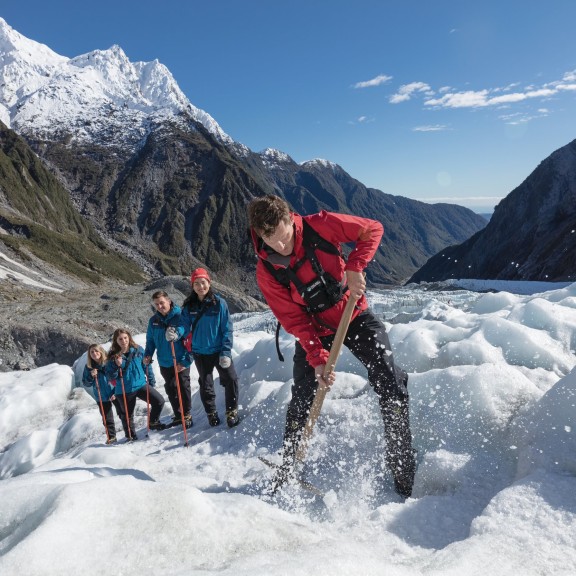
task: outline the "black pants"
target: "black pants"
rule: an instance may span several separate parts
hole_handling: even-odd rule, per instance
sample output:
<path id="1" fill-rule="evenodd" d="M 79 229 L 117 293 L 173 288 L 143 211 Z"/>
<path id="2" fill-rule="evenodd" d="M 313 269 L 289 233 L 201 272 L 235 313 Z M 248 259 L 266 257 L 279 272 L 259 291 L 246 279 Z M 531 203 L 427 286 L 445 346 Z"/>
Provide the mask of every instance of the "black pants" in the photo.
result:
<path id="1" fill-rule="evenodd" d="M 389 339 L 383 323 L 374 316 L 370 310 L 366 310 L 355 318 L 350 324 L 344 343 L 354 355 L 368 369 L 368 381 L 378 396 L 380 409 L 384 424 L 386 447 L 385 459 L 396 480 L 411 483 L 414 477 L 415 465 L 409 419 L 407 383 L 408 379 L 406 372 L 394 364 Z M 299 441 L 318 387 L 314 369 L 306 359 L 306 354 L 300 343 L 296 342 L 293 371 L 294 381 L 292 388 L 292 397 L 288 407 L 284 440 L 284 461 L 293 461 Z M 325 349 L 329 350 L 334 338 L 334 334 L 321 339 Z"/>
<path id="2" fill-rule="evenodd" d="M 202 403 L 207 414 L 217 411 L 215 400 L 216 397 L 214 388 L 213 373 L 215 367 L 220 377 L 220 383 L 225 389 L 225 399 L 226 411 L 236 410 L 238 406 L 238 379 L 233 362 L 230 367 L 225 369 L 219 365 L 220 353 L 210 354 L 211 355 L 194 354 L 194 361 L 199 374 L 199 379 L 200 395 Z"/>
<path id="3" fill-rule="evenodd" d="M 180 414 L 180 406 L 174 366 L 164 367 L 160 366 L 160 370 L 161 374 L 165 381 L 164 387 L 173 411 L 174 415 Z M 190 414 L 191 408 L 191 390 L 189 368 L 178 372 L 178 377 L 182 399 L 184 415 Z"/>
<path id="4" fill-rule="evenodd" d="M 108 437 L 112 438 L 116 436 L 116 432 L 114 416 L 112 408 L 113 404 L 119 417 L 120 416 L 119 409 L 118 410 L 117 400 L 113 401 L 109 400 L 107 401 L 97 402 L 99 410 L 103 418 Z"/>
<path id="5" fill-rule="evenodd" d="M 124 396 L 122 395 L 117 396 L 117 402 L 118 414 L 121 420 L 126 437 L 135 437 L 135 429 L 133 415 L 137 398 L 146 402 L 148 394 L 151 409 L 150 418 L 151 423 L 158 420 L 164 405 L 165 401 L 161 394 L 154 388 L 147 384 L 136 391 L 125 395 L 128 412 L 129 429 L 128 429 L 126 418 Z"/>

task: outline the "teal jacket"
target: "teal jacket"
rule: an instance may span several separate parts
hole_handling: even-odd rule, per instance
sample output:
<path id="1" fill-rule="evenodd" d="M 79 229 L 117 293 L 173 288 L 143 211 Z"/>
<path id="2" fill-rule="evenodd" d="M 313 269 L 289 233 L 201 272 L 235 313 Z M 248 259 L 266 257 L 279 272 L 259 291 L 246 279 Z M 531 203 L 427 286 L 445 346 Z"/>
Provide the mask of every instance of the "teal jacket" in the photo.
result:
<path id="1" fill-rule="evenodd" d="M 140 345 L 136 348 L 131 347 L 126 355 L 122 354 L 122 363 L 120 367 L 115 362 L 114 357 L 110 357 L 106 365 L 106 375 L 111 382 L 115 382 L 115 395 L 122 395 L 122 383 L 124 387 L 124 391 L 128 394 L 135 392 L 146 385 L 146 377 L 148 377 L 149 384 L 154 387 L 156 382 L 151 366 L 145 366 L 143 362 L 144 354 L 144 350 Z"/>
<path id="2" fill-rule="evenodd" d="M 166 340 L 165 335 L 166 329 L 170 326 L 174 327 L 178 335 L 178 340 L 174 342 L 174 349 L 176 362 L 185 367 L 189 367 L 191 363 L 189 355 L 184 346 L 182 338 L 186 331 L 182 323 L 181 316 L 181 310 L 179 306 L 173 305 L 170 311 L 164 316 L 157 311 L 150 319 L 147 326 L 145 356 L 152 356 L 156 350 L 159 366 L 168 368 L 173 366 L 173 360 L 171 343 Z"/>
<path id="3" fill-rule="evenodd" d="M 193 331 L 191 343 L 192 354 L 208 355 L 217 353 L 231 358 L 231 352 L 233 344 L 233 327 L 226 301 L 217 294 L 209 293 L 202 302 L 195 298 L 188 298 L 182 310 L 182 321 L 188 335 L 198 315 L 202 314 Z"/>
<path id="4" fill-rule="evenodd" d="M 114 386 L 109 383 L 105 370 L 105 365 L 97 365 L 90 368 L 86 365 L 84 368 L 82 380 L 82 385 L 87 388 L 92 388 L 92 393 L 97 403 L 100 399 L 104 402 L 109 401 L 114 394 Z M 95 367 L 98 371 L 96 379 L 90 374 Z M 98 388 L 100 392 L 100 398 L 98 392 Z"/>

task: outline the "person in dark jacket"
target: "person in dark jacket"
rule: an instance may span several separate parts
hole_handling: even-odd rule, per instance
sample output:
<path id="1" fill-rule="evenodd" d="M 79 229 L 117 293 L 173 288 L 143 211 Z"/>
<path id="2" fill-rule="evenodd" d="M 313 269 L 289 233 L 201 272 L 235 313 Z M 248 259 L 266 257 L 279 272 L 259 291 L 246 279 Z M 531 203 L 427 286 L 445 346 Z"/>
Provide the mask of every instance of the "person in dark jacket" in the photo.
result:
<path id="1" fill-rule="evenodd" d="M 106 444 L 112 444 L 117 441 L 114 417 L 112 406 L 114 405 L 117 413 L 119 414 L 118 409 L 114 386 L 110 384 L 106 375 L 105 370 L 107 359 L 106 351 L 99 344 L 91 344 L 87 351 L 87 361 L 83 371 L 82 383 L 84 387 L 92 389 L 93 396 L 96 401 L 104 423 L 107 437 Z"/>
<path id="2" fill-rule="evenodd" d="M 144 349 L 135 343 L 129 331 L 122 329 L 118 329 L 114 332 L 106 366 L 106 374 L 109 380 L 115 382 L 115 392 L 118 402 L 119 414 L 127 440 L 133 441 L 138 439 L 135 430 L 133 416 L 137 398 L 150 403 L 150 430 L 161 430 L 166 427 L 159 420 L 165 401 L 161 394 L 155 388 L 155 378 L 153 372 L 144 362 Z"/>
<path id="3" fill-rule="evenodd" d="M 192 425 L 191 406 L 191 392 L 189 368 L 191 363 L 189 355 L 184 346 L 182 338 L 185 330 L 181 320 L 181 309 L 173 303 L 165 291 L 156 291 L 152 296 L 153 304 L 157 312 L 149 320 L 147 330 L 144 363 L 148 365 L 152 362 L 152 357 L 155 351 L 161 374 L 165 382 L 164 387 L 174 413 L 172 425 L 181 424 L 179 385 L 185 424 L 188 429 Z"/>
<path id="4" fill-rule="evenodd" d="M 191 334 L 191 348 L 195 364 L 199 374 L 200 396 L 211 427 L 219 425 L 220 421 L 216 406 L 213 376 L 213 370 L 216 369 L 220 377 L 220 383 L 225 389 L 226 420 L 229 427 L 233 427 L 239 424 L 238 405 L 238 379 L 232 359 L 233 329 L 226 301 L 212 290 L 210 275 L 204 268 L 198 268 L 191 273 L 192 292 L 183 303 L 182 312 L 182 319 L 186 332 Z"/>
<path id="5" fill-rule="evenodd" d="M 293 474 L 297 450 L 318 386 L 329 388 L 335 380 L 335 372 L 329 369 L 327 379 L 324 372 L 335 333 L 349 297 L 357 300 L 344 343 L 368 370 L 368 380 L 378 396 L 380 409 L 383 418 L 386 443 L 386 462 L 393 474 L 396 491 L 405 498 L 411 495 L 416 468 L 409 421 L 407 374 L 393 360 L 389 339 L 383 324 L 369 309 L 365 294 L 366 285 L 363 271 L 374 256 L 383 234 L 383 225 L 375 220 L 325 211 L 304 217 L 292 212 L 284 199 L 270 195 L 255 199 L 247 206 L 253 242 L 258 260 L 256 271 L 257 281 L 267 303 L 282 326 L 296 338 L 293 369 L 294 381 L 287 413 L 283 445 L 283 462 L 274 479 L 274 491 Z M 346 262 L 342 257 L 341 243 L 355 243 Z M 316 237 L 315 244 L 304 242 L 305 237 Z"/>

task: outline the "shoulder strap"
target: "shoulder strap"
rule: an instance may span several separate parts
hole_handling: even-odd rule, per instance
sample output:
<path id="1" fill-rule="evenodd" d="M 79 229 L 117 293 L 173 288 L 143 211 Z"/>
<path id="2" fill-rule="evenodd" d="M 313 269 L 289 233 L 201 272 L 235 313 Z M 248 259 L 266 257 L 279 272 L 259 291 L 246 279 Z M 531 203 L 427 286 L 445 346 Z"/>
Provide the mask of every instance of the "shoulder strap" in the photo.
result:
<path id="1" fill-rule="evenodd" d="M 286 287 L 289 287 L 290 279 L 288 275 L 287 268 L 275 268 L 269 261 L 265 259 L 260 259 L 270 274 L 280 283 Z"/>
<path id="2" fill-rule="evenodd" d="M 309 247 L 313 249 L 319 249 L 324 252 L 337 255 L 340 255 L 340 251 L 338 247 L 324 238 L 309 224 L 305 218 L 302 218 L 303 226 L 303 244 L 305 247 Z"/>
<path id="3" fill-rule="evenodd" d="M 191 326 L 191 333 L 193 336 L 193 333 L 199 321 L 203 315 L 206 311 L 208 307 L 205 302 L 204 304 L 200 306 L 200 309 L 195 318 Z"/>
<path id="4" fill-rule="evenodd" d="M 133 348 L 134 352 L 130 351 L 129 352 L 126 358 L 126 364 L 124 368 L 124 371 L 128 371 L 127 370 L 130 364 L 139 350 Z"/>

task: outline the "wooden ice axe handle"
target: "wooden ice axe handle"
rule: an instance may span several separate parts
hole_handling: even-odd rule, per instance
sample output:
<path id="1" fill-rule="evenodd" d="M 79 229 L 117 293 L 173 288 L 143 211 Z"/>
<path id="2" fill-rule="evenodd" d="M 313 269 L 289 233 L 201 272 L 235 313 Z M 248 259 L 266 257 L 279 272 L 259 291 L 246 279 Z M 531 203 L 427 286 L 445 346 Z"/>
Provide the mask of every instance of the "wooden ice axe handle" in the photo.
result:
<path id="1" fill-rule="evenodd" d="M 345 338 L 357 300 L 351 293 L 350 295 L 341 318 L 333 341 L 328 359 L 325 366 L 323 375 L 325 380 L 331 372 L 333 372 Z M 315 397 L 311 407 L 307 422 L 303 431 L 296 455 L 296 461 L 302 462 L 306 455 L 309 440 L 311 438 L 314 426 L 320 414 L 324 399 L 329 389 L 319 383 Z"/>

